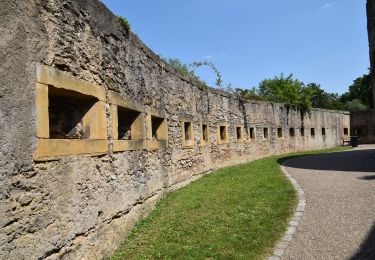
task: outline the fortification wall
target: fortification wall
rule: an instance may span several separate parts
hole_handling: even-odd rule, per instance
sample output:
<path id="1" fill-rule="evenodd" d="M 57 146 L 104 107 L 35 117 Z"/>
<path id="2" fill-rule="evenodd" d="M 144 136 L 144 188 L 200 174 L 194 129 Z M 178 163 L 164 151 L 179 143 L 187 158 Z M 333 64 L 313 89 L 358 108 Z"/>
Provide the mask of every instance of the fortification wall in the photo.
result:
<path id="1" fill-rule="evenodd" d="M 5 61 L 0 66 L 1 91 L 0 96 L 1 151 L 0 156 L 0 259 L 57 259 L 98 259 L 110 254 L 139 219 L 150 211 L 158 199 L 168 192 L 182 186 L 214 169 L 292 151 L 318 149 L 337 146 L 349 130 L 350 120 L 349 113 L 315 109 L 310 115 L 287 109 L 284 105 L 256 101 L 244 102 L 224 92 L 211 89 L 200 89 L 196 83 L 180 75 L 164 63 L 133 34 L 128 35 L 117 19 L 103 4 L 96 0 L 0 1 L 0 60 Z"/>
<path id="2" fill-rule="evenodd" d="M 359 138 L 360 145 L 361 144 L 374 144 L 375 142 L 375 110 L 370 110 L 368 111 L 351 113 L 351 117 L 350 121 L 351 127 L 351 135 L 360 137 Z"/>

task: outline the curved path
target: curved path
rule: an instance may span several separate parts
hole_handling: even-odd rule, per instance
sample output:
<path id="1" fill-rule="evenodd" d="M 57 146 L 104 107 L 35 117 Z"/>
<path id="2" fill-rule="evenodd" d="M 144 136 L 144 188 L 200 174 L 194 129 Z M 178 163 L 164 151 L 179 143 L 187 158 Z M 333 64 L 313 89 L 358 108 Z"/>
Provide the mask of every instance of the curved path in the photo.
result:
<path id="1" fill-rule="evenodd" d="M 309 260 L 356 259 L 375 259 L 375 145 L 363 145 L 356 149 L 344 152 L 316 155 L 291 159 L 285 163 L 285 169 L 299 184 L 305 193 L 307 203 L 304 214 L 294 238 L 281 259 Z"/>

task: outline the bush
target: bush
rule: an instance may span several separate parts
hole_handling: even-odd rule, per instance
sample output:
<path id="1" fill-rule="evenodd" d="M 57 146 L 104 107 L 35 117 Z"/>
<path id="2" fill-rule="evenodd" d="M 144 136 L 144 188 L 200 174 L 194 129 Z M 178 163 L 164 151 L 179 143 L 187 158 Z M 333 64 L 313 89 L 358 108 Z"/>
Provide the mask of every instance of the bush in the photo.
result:
<path id="1" fill-rule="evenodd" d="M 128 35 L 131 30 L 131 26 L 128 20 L 127 19 L 127 18 L 120 16 L 118 16 L 118 19 L 120 23 L 121 23 L 125 30 Z"/>
<path id="2" fill-rule="evenodd" d="M 367 110 L 367 106 L 363 104 L 361 100 L 359 99 L 355 99 L 351 101 L 349 101 L 344 105 L 345 109 L 351 112 L 356 112 L 365 111 Z"/>

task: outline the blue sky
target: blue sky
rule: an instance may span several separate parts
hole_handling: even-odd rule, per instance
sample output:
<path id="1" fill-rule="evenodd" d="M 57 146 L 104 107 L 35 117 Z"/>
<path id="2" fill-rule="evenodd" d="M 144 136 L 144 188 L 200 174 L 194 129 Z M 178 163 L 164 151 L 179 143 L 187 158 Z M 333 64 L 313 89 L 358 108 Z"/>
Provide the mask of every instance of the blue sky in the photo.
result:
<path id="1" fill-rule="evenodd" d="M 257 85 L 263 79 L 273 77 L 282 73 L 286 74 L 293 73 L 295 77 L 307 83 L 314 82 L 321 84 L 326 91 L 341 93 L 345 92 L 354 79 L 367 72 L 369 61 L 365 4 L 366 0 L 214 0 L 191 0 L 187 1 L 165 0 L 102 0 L 113 13 L 128 18 L 135 33 L 157 54 L 173 58 L 179 58 L 182 62 L 189 64 L 195 61 L 208 60 L 212 61 L 222 74 L 225 85 L 231 83 L 233 87 L 249 88 Z M 215 75 L 209 68 L 199 68 L 196 73 L 210 85 L 214 85 Z"/>

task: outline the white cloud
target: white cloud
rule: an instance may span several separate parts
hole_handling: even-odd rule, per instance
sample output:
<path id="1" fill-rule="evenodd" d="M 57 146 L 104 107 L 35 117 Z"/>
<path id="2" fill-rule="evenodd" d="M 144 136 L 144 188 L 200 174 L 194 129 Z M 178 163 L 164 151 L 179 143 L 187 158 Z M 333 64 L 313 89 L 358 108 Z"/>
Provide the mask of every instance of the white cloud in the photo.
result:
<path id="1" fill-rule="evenodd" d="M 327 3 L 323 5 L 322 8 L 322 9 L 326 9 L 330 8 L 334 6 L 334 3 Z"/>
<path id="2" fill-rule="evenodd" d="M 209 60 L 213 59 L 213 56 L 211 55 L 207 55 L 203 57 L 205 60 Z"/>

